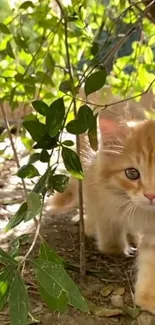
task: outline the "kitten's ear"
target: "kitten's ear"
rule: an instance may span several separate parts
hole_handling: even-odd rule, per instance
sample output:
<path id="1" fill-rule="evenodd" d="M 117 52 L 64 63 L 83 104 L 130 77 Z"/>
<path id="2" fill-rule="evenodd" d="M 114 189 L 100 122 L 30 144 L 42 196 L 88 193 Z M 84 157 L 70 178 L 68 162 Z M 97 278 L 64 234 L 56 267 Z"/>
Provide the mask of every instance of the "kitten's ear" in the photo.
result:
<path id="1" fill-rule="evenodd" d="M 127 125 L 125 123 L 118 121 L 114 119 L 106 118 L 102 116 L 99 116 L 99 126 L 102 143 L 111 142 L 119 142 L 124 139 L 125 136 L 127 135 L 128 129 Z"/>

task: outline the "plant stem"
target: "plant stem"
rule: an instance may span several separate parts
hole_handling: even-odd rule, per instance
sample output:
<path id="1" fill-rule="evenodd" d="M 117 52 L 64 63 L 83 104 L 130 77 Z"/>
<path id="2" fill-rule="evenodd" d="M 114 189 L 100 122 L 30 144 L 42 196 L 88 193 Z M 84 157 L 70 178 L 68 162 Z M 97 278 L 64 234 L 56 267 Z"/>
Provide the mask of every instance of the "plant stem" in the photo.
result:
<path id="1" fill-rule="evenodd" d="M 85 241 L 84 222 L 83 201 L 83 189 L 82 182 L 80 179 L 78 182 L 79 206 L 80 226 L 80 273 L 82 281 L 85 277 L 86 273 L 85 252 Z M 74 85 L 74 76 L 72 66 L 70 60 L 69 48 L 68 41 L 68 20 L 61 2 L 57 0 L 56 1 L 61 11 L 62 16 L 64 20 L 64 24 L 65 42 L 66 54 L 67 64 L 67 68 L 69 72 L 72 89 L 73 97 L 72 101 L 73 105 L 74 116 L 75 120 L 77 118 L 77 114 L 76 97 L 75 99 L 76 93 Z M 79 135 L 76 135 L 76 143 L 77 153 L 80 159 L 80 139 Z"/>
<path id="2" fill-rule="evenodd" d="M 20 167 L 20 165 L 16 149 L 14 143 L 10 128 L 9 122 L 8 121 L 7 116 L 5 112 L 5 110 L 3 104 L 2 102 L 0 105 L 3 117 L 6 124 L 6 126 L 7 130 L 11 145 L 14 155 L 14 156 L 18 170 Z M 27 191 L 25 183 L 23 179 L 22 178 L 23 189 L 24 189 L 25 197 L 27 200 Z"/>
<path id="3" fill-rule="evenodd" d="M 44 202 L 44 197 L 43 199 L 42 206 L 40 214 L 39 219 L 37 222 L 36 220 L 37 224 L 34 236 L 32 243 L 27 252 L 21 261 L 20 265 L 22 265 L 22 272 L 21 270 L 22 275 L 23 275 L 25 267 L 25 264 L 26 260 L 34 248 L 35 245 L 38 238 L 40 234 L 41 223 L 43 210 Z"/>

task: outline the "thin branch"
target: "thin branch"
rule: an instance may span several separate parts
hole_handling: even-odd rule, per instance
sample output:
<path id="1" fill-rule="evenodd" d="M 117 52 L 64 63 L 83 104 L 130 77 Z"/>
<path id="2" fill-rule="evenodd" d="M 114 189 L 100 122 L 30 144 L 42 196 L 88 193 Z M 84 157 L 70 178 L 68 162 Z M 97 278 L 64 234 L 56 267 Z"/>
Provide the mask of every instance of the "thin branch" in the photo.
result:
<path id="1" fill-rule="evenodd" d="M 35 246 L 37 240 L 40 234 L 41 223 L 43 210 L 44 202 L 44 197 L 43 199 L 42 206 L 39 218 L 37 222 L 37 225 L 34 236 L 32 243 L 27 252 L 23 258 L 20 263 L 21 266 L 22 264 L 22 269 L 21 273 L 23 276 L 25 268 L 25 263 L 28 257 L 33 250 Z"/>
<path id="2" fill-rule="evenodd" d="M 84 221 L 83 202 L 83 189 L 82 182 L 80 179 L 78 182 L 79 203 L 79 207 L 80 225 L 80 271 L 81 279 L 84 279 L 86 274 L 85 255 L 85 242 Z M 56 0 L 57 3 L 61 11 L 62 17 L 64 18 L 64 22 L 65 42 L 66 53 L 67 67 L 69 72 L 71 84 L 72 86 L 73 99 L 72 99 L 74 115 L 75 119 L 77 118 L 77 114 L 76 99 L 75 97 L 76 93 L 74 85 L 74 76 L 72 66 L 70 60 L 69 48 L 68 39 L 68 21 L 65 12 L 61 3 L 59 0 Z M 80 157 L 80 140 L 79 135 L 76 135 L 76 144 L 78 156 Z"/>
<path id="3" fill-rule="evenodd" d="M 8 121 L 7 116 L 5 112 L 5 110 L 3 104 L 2 102 L 0 105 L 2 114 L 6 125 L 7 130 L 11 145 L 14 155 L 14 156 L 18 170 L 20 167 L 20 165 L 16 149 L 14 143 L 13 138 L 11 132 L 10 126 Z M 25 198 L 27 199 L 27 191 L 25 183 L 23 179 L 22 178 L 22 182 L 25 194 Z"/>
<path id="4" fill-rule="evenodd" d="M 152 86 L 155 81 L 155 77 L 149 85 L 147 89 L 143 92 L 133 96 L 117 101 L 107 104 L 97 104 L 93 102 L 89 101 L 86 98 L 86 100 L 76 97 L 76 101 L 77 100 L 83 103 L 95 106 L 95 108 L 99 107 L 103 109 L 104 109 L 111 106 L 122 103 L 127 101 L 132 100 L 136 98 L 140 97 L 146 94 L 150 90 Z M 73 96 L 69 94 L 67 94 L 65 95 L 73 98 Z"/>

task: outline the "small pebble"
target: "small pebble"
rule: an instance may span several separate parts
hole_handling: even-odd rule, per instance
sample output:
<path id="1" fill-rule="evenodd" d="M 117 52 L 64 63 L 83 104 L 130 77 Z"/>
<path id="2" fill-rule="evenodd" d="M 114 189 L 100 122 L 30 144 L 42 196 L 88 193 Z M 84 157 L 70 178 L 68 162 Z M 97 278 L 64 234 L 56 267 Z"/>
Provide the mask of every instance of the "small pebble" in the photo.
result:
<path id="1" fill-rule="evenodd" d="M 155 316 L 152 315 L 145 312 L 142 312 L 138 317 L 139 325 L 155 325 Z"/>
<path id="2" fill-rule="evenodd" d="M 111 299 L 111 303 L 113 307 L 122 308 L 124 307 L 124 302 L 122 296 L 118 295 L 112 295 Z"/>
<path id="3" fill-rule="evenodd" d="M 131 323 L 131 325 L 138 325 L 138 324 L 137 320 L 133 320 Z"/>

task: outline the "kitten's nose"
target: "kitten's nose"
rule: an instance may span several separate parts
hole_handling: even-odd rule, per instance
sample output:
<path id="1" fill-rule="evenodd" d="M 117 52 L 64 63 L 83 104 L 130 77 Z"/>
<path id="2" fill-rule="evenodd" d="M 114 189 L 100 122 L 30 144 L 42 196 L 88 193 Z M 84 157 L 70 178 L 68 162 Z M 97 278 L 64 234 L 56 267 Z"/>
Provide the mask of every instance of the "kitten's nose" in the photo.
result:
<path id="1" fill-rule="evenodd" d="M 154 198 L 155 200 L 155 193 L 144 193 L 145 198 L 146 196 L 151 202 Z"/>

